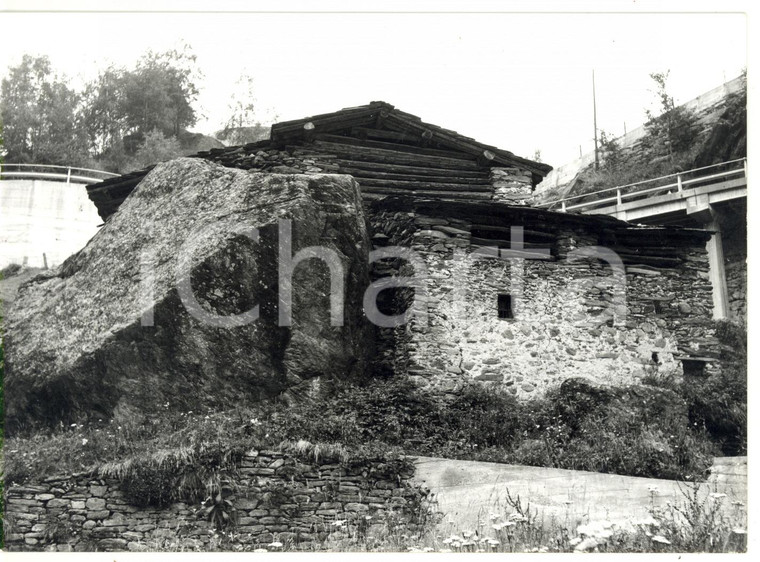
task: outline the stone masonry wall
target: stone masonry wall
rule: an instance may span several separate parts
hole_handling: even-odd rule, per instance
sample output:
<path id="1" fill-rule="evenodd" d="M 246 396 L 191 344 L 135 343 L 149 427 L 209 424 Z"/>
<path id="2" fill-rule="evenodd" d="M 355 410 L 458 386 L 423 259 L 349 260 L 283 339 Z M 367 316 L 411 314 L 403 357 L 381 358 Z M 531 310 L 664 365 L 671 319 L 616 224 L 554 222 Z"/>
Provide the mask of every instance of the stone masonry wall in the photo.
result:
<path id="1" fill-rule="evenodd" d="M 511 393 L 523 397 L 539 394 L 570 377 L 581 376 L 606 384 L 630 384 L 646 376 L 682 375 L 680 356 L 718 357 L 719 349 L 710 320 L 712 301 L 705 251 L 700 245 L 688 249 L 685 265 L 672 269 L 626 265 L 626 306 L 613 306 L 609 266 L 597 259 L 568 262 L 565 255 L 572 249 L 598 243 L 593 233 L 561 231 L 556 242 L 558 253 L 549 259 L 524 259 L 474 258 L 467 225 L 463 221 L 402 212 L 404 224 L 414 223 L 411 246 L 427 262 L 427 295 L 418 298 L 418 305 L 427 312 L 427 322 L 417 318 L 394 331 L 396 349 L 404 349 L 404 357 L 396 355 L 395 371 L 406 372 L 419 382 L 445 392 L 455 391 L 464 381 L 478 381 L 505 386 Z M 514 319 L 499 319 L 497 313 L 497 294 L 511 294 Z M 398 225 L 387 224 L 399 219 L 398 214 L 387 213 L 374 216 L 374 228 L 392 232 Z M 510 271 L 523 267 L 522 285 L 512 284 Z"/>
<path id="2" fill-rule="evenodd" d="M 495 201 L 517 205 L 526 205 L 533 194 L 531 173 L 515 168 L 504 168 L 494 167 L 490 169 L 490 178 L 493 189 L 493 199 Z"/>
<path id="3" fill-rule="evenodd" d="M 747 267 L 746 263 L 747 257 L 747 231 L 746 214 L 737 213 L 730 222 L 726 220 L 722 226 L 723 234 L 723 250 L 729 303 L 730 319 L 747 324 Z"/>
<path id="4" fill-rule="evenodd" d="M 409 483 L 413 470 L 396 474 L 384 471 L 379 463 L 367 461 L 351 466 L 325 462 L 307 462 L 277 451 L 261 450 L 247 453 L 225 489 L 235 509 L 236 524 L 230 529 L 233 542 L 227 548 L 250 549 L 276 541 L 293 544 L 297 548 L 310 549 L 336 529 L 335 521 L 353 522 L 371 534 L 390 520 L 409 520 L 424 493 Z M 175 503 L 163 508 L 139 508 L 129 503 L 119 482 L 112 478 L 102 478 L 92 475 L 52 477 L 38 483 L 10 486 L 6 489 L 6 517 L 5 534 L 6 548 L 11 551 L 145 551 L 161 549 L 208 550 L 219 537 L 212 523 L 199 516 L 201 504 Z"/>

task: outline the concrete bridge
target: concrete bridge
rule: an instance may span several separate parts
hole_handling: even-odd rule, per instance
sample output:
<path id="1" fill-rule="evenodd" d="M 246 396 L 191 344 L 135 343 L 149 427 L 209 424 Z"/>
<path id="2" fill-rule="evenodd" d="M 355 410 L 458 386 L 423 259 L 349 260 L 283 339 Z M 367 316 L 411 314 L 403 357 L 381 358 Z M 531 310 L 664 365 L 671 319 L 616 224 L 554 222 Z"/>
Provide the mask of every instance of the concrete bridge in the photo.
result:
<path id="1" fill-rule="evenodd" d="M 714 319 L 732 318 L 726 271 L 727 260 L 724 252 L 736 253 L 737 246 L 743 246 L 746 261 L 746 229 L 747 159 L 743 158 L 644 181 L 543 203 L 540 207 L 567 212 L 579 212 L 587 214 L 605 214 L 634 223 L 697 226 L 713 232 L 713 236 L 707 245 L 714 302 Z M 743 223 L 739 236 L 732 235 L 730 241 L 723 238 L 728 228 L 734 234 Z M 740 240 L 742 231 L 745 239 Z"/>
<path id="2" fill-rule="evenodd" d="M 88 197 L 84 186 L 117 175 L 97 170 L 61 166 L 17 164 L 1 164 L 0 172 L 0 269 L 12 263 L 24 264 L 31 267 L 52 267 L 58 265 L 69 256 L 83 247 L 94 234 L 102 220 Z"/>

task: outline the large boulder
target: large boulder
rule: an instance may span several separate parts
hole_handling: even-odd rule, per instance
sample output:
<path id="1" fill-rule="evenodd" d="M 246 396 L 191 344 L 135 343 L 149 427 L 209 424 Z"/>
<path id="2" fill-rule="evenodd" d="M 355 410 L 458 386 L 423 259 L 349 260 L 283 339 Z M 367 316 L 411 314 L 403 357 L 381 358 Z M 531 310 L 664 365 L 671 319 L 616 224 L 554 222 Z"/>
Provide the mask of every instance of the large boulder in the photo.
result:
<path id="1" fill-rule="evenodd" d="M 22 286 L 6 317 L 6 417 L 9 430 L 34 424 L 111 417 L 118 408 L 150 414 L 167 408 L 186 411 L 230 406 L 275 395 L 323 375 L 351 376 L 363 373 L 371 350 L 371 331 L 362 311 L 362 296 L 368 282 L 369 241 L 358 186 L 351 177 L 338 175 L 272 175 L 227 168 L 200 159 L 182 158 L 160 165 L 151 171 L 85 248 L 52 271 L 42 274 Z M 341 327 L 331 320 L 329 268 L 323 261 L 308 258 L 297 266 L 292 277 L 292 326 L 279 321 L 278 226 L 292 220 L 292 255 L 306 247 L 318 246 L 337 257 L 343 271 L 345 304 Z M 190 296 L 180 291 L 183 267 L 189 270 Z M 251 321 L 250 310 L 258 304 L 259 318 Z M 235 326 L 226 325 L 233 316 L 240 322 Z M 258 228 L 258 241 L 249 229 Z"/>

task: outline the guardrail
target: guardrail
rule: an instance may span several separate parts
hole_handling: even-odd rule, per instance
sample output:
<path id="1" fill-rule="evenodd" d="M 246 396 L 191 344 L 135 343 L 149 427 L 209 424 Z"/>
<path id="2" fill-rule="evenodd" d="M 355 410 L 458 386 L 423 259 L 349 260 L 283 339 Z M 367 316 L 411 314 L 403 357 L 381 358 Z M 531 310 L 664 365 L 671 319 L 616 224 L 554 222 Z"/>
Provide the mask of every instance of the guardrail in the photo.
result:
<path id="1" fill-rule="evenodd" d="M 621 205 L 625 202 L 639 199 L 656 194 L 672 193 L 673 191 L 680 192 L 687 188 L 709 183 L 714 183 L 733 177 L 747 177 L 747 158 L 742 158 L 647 180 L 588 193 L 573 196 L 537 205 L 542 208 L 553 209 L 557 207 L 563 212 L 574 210 L 588 210 L 607 205 Z M 705 173 L 709 169 L 717 172 L 689 178 L 692 174 L 699 172 Z M 718 168 L 730 167 L 725 171 L 718 171 Z M 668 183 L 659 184 L 667 180 L 675 180 Z M 644 186 L 658 184 L 648 188 Z"/>
<path id="2" fill-rule="evenodd" d="M 69 183 L 87 184 L 100 182 L 111 177 L 115 177 L 119 175 L 114 173 L 93 169 L 53 165 L 31 164 L 9 164 L 0 164 L 0 180 L 7 179 L 47 179 Z"/>

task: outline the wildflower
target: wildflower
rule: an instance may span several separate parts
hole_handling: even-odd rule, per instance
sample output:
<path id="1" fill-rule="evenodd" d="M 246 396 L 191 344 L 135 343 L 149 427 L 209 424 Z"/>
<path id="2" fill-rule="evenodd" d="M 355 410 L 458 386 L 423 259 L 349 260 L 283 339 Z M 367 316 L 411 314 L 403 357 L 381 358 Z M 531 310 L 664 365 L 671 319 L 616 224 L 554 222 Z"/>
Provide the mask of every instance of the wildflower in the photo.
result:
<path id="1" fill-rule="evenodd" d="M 447 538 L 442 541 L 442 543 L 447 545 L 451 544 L 453 542 L 452 538 Z"/>
<path id="2" fill-rule="evenodd" d="M 613 535 L 612 529 L 614 525 L 609 521 L 594 521 L 577 527 L 577 534 L 587 537 L 592 537 L 596 539 L 601 539 L 602 542 Z"/>
<path id="3" fill-rule="evenodd" d="M 743 535 L 748 533 L 747 532 L 745 529 L 741 528 L 735 528 L 731 531 L 735 534 Z"/>
<path id="4" fill-rule="evenodd" d="M 582 540 L 581 537 L 575 537 L 569 541 L 569 545 L 574 547 L 575 546 L 579 544 Z"/>
<path id="5" fill-rule="evenodd" d="M 426 547 L 422 549 L 422 551 L 427 553 L 428 552 L 432 552 L 435 550 L 431 547 Z"/>
<path id="6" fill-rule="evenodd" d="M 88 443 L 88 439 L 84 438 L 82 440 L 82 444 L 83 446 L 87 444 Z"/>
<path id="7" fill-rule="evenodd" d="M 260 549 L 256 549 L 252 552 L 257 553 L 266 553 L 270 552 L 266 549 L 262 549 L 258 548 Z"/>
<path id="8" fill-rule="evenodd" d="M 280 548 L 284 545 L 281 542 L 275 541 L 266 546 L 276 548 Z"/>
<path id="9" fill-rule="evenodd" d="M 648 489 L 651 494 L 656 494 L 660 491 L 659 490 L 658 486 L 651 485 L 653 486 L 649 486 Z"/>
<path id="10" fill-rule="evenodd" d="M 726 494 L 722 493 L 711 493 L 710 496 L 712 498 L 718 500 L 726 497 Z"/>
<path id="11" fill-rule="evenodd" d="M 490 546 L 494 548 L 499 545 L 501 544 L 499 540 L 491 538 L 490 538 L 486 540 L 488 541 L 487 542 Z"/>
<path id="12" fill-rule="evenodd" d="M 649 516 L 642 520 L 635 522 L 635 524 L 643 526 L 651 525 L 655 526 L 659 526 L 660 524 L 659 522 L 650 515 Z"/>
<path id="13" fill-rule="evenodd" d="M 652 541 L 655 542 L 668 545 L 672 543 L 669 540 L 664 537 L 660 535 L 656 535 L 652 537 Z"/>
<path id="14" fill-rule="evenodd" d="M 78 425 L 75 423 L 73 423 L 69 426 L 71 427 L 75 427 Z"/>
<path id="15" fill-rule="evenodd" d="M 739 507 L 744 506 L 744 503 L 740 501 L 737 500 L 737 501 L 732 502 L 732 505 Z"/>
<path id="16" fill-rule="evenodd" d="M 462 535 L 464 538 L 468 538 L 471 537 L 474 533 L 474 531 L 470 530 L 464 530 L 462 531 Z"/>
<path id="17" fill-rule="evenodd" d="M 589 550 L 593 549 L 597 547 L 599 543 L 592 537 L 589 537 L 584 539 L 579 543 L 575 546 L 574 550 L 580 552 Z"/>

